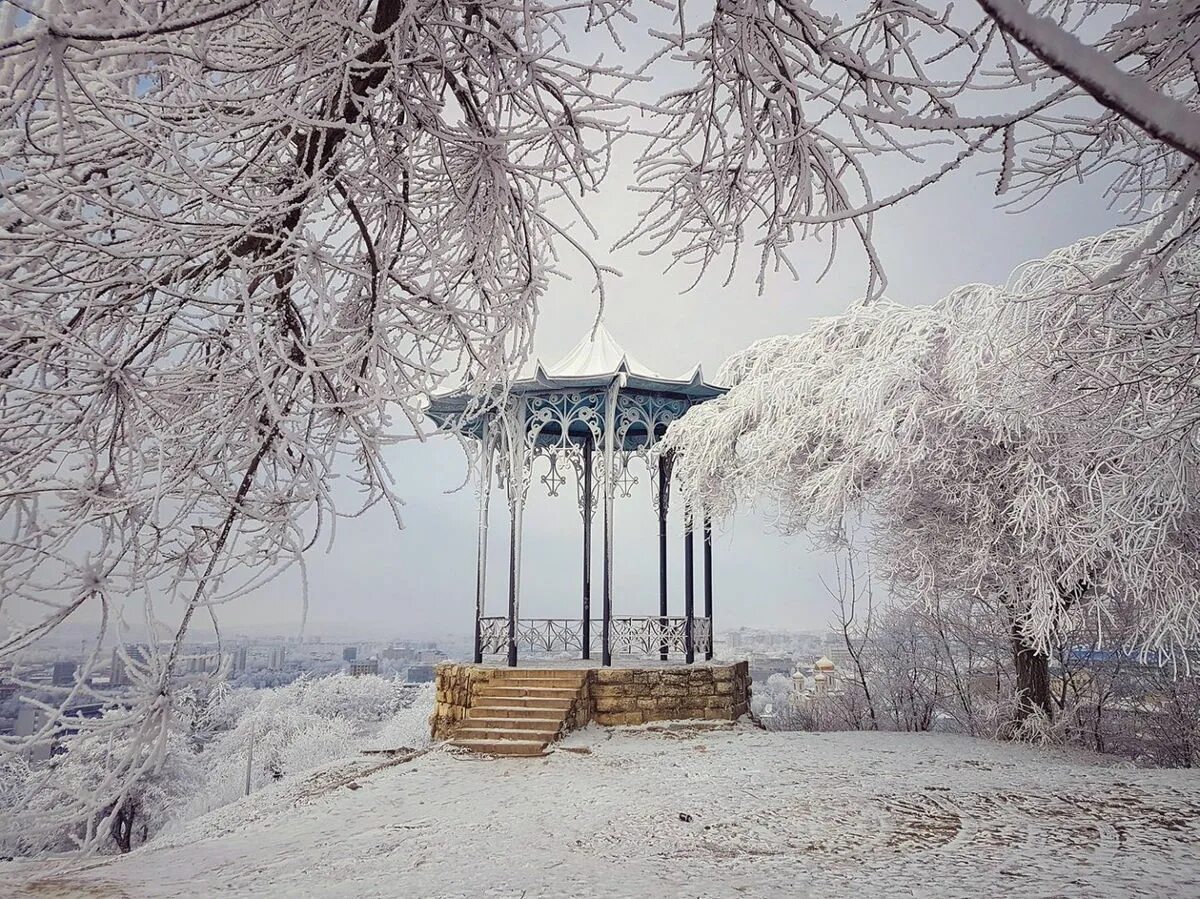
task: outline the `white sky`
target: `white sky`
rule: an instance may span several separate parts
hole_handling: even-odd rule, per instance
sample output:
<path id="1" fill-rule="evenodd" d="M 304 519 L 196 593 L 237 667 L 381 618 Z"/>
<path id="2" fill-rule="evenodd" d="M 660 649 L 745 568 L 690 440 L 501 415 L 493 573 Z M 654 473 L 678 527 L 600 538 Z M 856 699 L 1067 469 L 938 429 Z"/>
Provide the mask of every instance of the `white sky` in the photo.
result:
<path id="1" fill-rule="evenodd" d="M 372 636 L 455 634 L 469 640 L 473 609 L 476 502 L 470 489 L 452 493 L 466 472 L 461 452 L 452 439 L 437 438 L 394 448 L 388 457 L 406 506 L 404 531 L 398 533 L 384 508 L 340 524 L 333 552 L 316 549 L 309 556 L 310 609 L 307 634 Z M 724 269 L 714 272 L 689 294 L 680 294 L 693 278 L 689 270 L 663 274 L 667 258 L 608 250 L 634 223 L 646 200 L 629 191 L 634 145 L 620 149 L 612 175 L 601 191 L 582 200 L 601 238 L 584 242 L 597 257 L 623 274 L 608 281 L 604 320 L 618 342 L 652 368 L 672 375 L 700 362 L 711 377 L 726 357 L 759 338 L 803 331 L 815 317 L 838 313 L 862 296 L 866 282 L 863 254 L 844 233 L 835 267 L 819 284 L 815 280 L 825 261 L 824 245 L 797 246 L 798 282 L 783 274 L 771 278 L 762 297 L 755 286 L 756 254 L 747 246 L 742 267 L 727 286 Z M 1116 221 L 1094 185 L 1068 188 L 1030 212 L 1014 216 L 995 209 L 994 178 L 975 168 L 960 173 L 876 217 L 875 242 L 889 274 L 889 297 L 908 304 L 933 302 L 960 283 L 1002 281 L 1014 266 L 1078 238 L 1104 230 Z M 823 629 L 833 608 L 818 579 L 831 560 L 802 537 L 786 538 L 772 532 L 765 514 L 750 508 L 720 527 L 715 546 L 715 603 L 718 630 L 743 625 L 791 629 Z M 557 501 L 548 498 L 535 475 L 526 514 L 522 614 L 531 617 L 573 617 L 579 615 L 581 536 L 573 484 L 566 485 Z M 632 498 L 617 501 L 614 608 L 621 614 L 652 614 L 657 609 L 657 539 L 644 470 Z M 561 266 L 569 279 L 555 283 L 543 300 L 534 351 L 548 363 L 560 358 L 583 334 L 598 311 L 589 271 L 577 260 L 567 258 Z M 224 607 L 222 628 L 296 632 L 300 620 L 299 577 L 287 575 L 254 599 Z M 502 615 L 506 602 L 507 518 L 503 501 L 493 502 L 489 612 Z M 672 609 L 682 610 L 680 523 L 672 521 Z M 869 161 L 877 196 L 894 189 L 903 175 L 883 161 Z M 598 560 L 593 575 L 593 615 L 599 615 L 600 571 Z M 630 58 L 646 53 L 646 39 L 630 41 Z M 598 556 L 600 518 L 594 524 Z"/>

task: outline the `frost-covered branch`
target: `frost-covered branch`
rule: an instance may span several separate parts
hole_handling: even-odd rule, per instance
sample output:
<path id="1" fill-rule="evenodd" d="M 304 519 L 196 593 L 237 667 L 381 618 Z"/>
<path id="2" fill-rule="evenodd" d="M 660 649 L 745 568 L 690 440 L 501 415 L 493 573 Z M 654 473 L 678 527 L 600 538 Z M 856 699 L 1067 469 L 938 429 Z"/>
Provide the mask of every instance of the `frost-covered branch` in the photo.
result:
<path id="1" fill-rule="evenodd" d="M 996 192 L 1011 209 L 1027 209 L 1067 184 L 1096 178 L 1134 223 L 1164 213 L 1189 233 L 1197 224 L 1195 155 L 1200 148 L 1200 100 L 1193 49 L 1198 36 L 1194 2 L 1080 4 L 1069 0 L 1048 0 L 1032 10 L 1020 0 L 990 0 L 959 7 L 879 0 L 850 5 L 809 0 L 723 0 L 698 27 L 680 29 L 662 35 L 662 56 L 684 61 L 697 73 L 689 87 L 666 94 L 654 109 L 657 127 L 640 162 L 638 189 L 648 195 L 647 213 L 626 241 L 641 240 L 648 250 L 669 249 L 674 264 L 695 264 L 701 271 L 753 241 L 759 254 L 759 287 L 770 267 L 792 269 L 788 255 L 797 240 L 828 234 L 831 259 L 841 230 L 849 228 L 866 255 L 869 297 L 882 295 L 887 279 L 872 240 L 874 214 L 951 175 L 975 156 L 994 162 Z M 882 193 L 883 159 L 892 159 L 885 174 L 901 185 Z"/>
<path id="2" fill-rule="evenodd" d="M 1062 28 L 1050 17 L 1032 14 L 1025 5 L 1017 0 L 979 0 L 980 5 L 1000 26 L 1049 67 L 1083 89 L 1098 102 L 1139 126 L 1152 138 L 1188 156 L 1194 161 L 1200 161 L 1200 118 L 1192 107 L 1153 89 L 1147 81 L 1124 72 L 1110 59 Z"/>
<path id="3" fill-rule="evenodd" d="M 1083 242 L 1019 269 L 1005 287 L 968 286 L 930 307 L 908 308 L 881 301 L 818 322 L 804 335 L 763 340 L 727 361 L 721 376 L 733 387 L 725 397 L 696 408 L 668 431 L 665 449 L 674 452 L 685 493 L 719 512 L 755 495 L 776 501 L 785 530 L 810 530 L 838 546 L 850 523 L 866 515 L 883 570 L 921 601 L 958 593 L 985 599 L 1010 623 L 1019 675 L 1022 661 L 1046 657 L 1058 634 L 1079 614 L 1101 622 L 1116 601 L 1133 610 L 1135 626 L 1126 637 L 1134 648 L 1170 653 L 1186 667 L 1186 648 L 1200 640 L 1199 485 L 1194 434 L 1200 419 L 1194 340 L 1200 285 L 1200 249 L 1193 240 L 1179 245 L 1154 280 L 1140 271 L 1095 287 L 1105 273 L 1147 239 L 1143 230 L 1130 230 Z"/>
<path id="4" fill-rule="evenodd" d="M 0 53 L 0 225 L 4 246 L 0 269 L 0 618 L 9 626 L 0 653 L 9 657 L 69 619 L 102 621 L 89 671 L 127 600 L 141 601 L 151 650 L 145 660 L 127 660 L 137 675 L 129 708 L 95 726 L 136 736 L 138 746 L 95 787 L 115 816 L 135 781 L 161 762 L 171 728 L 176 661 L 195 613 L 207 615 L 273 578 L 331 528 L 334 517 L 384 503 L 399 522 L 400 501 L 383 459 L 384 447 L 419 426 L 426 396 L 459 376 L 486 387 L 503 382 L 527 352 L 536 308 L 566 226 L 549 215 L 551 199 L 591 188 L 603 177 L 613 130 L 606 69 L 571 59 L 563 35 L 575 5 L 325 0 L 306 2 L 204 0 L 187 6 L 91 3 L 30 9 L 4 4 Z M 48 743 L 76 725 L 59 712 L 35 738 Z M 83 678 L 61 696 L 60 708 L 92 696 Z M 334 501 L 334 474 L 353 481 Z M 593 15 L 617 13 L 597 2 Z"/>

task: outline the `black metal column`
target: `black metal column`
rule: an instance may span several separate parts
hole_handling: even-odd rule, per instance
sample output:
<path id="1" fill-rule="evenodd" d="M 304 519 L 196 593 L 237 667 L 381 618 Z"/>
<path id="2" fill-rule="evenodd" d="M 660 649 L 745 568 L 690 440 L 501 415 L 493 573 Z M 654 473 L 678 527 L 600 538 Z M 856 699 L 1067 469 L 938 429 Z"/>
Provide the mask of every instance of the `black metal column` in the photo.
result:
<path id="1" fill-rule="evenodd" d="M 610 386 L 605 405 L 605 418 L 603 464 L 604 518 L 603 582 L 602 665 L 607 667 L 612 665 L 611 638 L 613 553 L 614 483 L 616 411 L 622 375 L 615 378 Z"/>
<path id="2" fill-rule="evenodd" d="M 508 651 L 507 662 L 509 667 L 517 667 L 517 643 L 516 636 L 517 614 L 517 567 L 519 532 L 519 512 L 517 503 L 513 502 L 510 505 L 510 562 L 508 608 Z"/>
<path id="3" fill-rule="evenodd" d="M 604 568 L 602 614 L 602 665 L 607 667 L 612 665 L 611 642 L 612 594 L 611 586 L 612 560 L 611 556 L 612 538 L 612 502 L 606 499 L 604 522 Z"/>
<path id="4" fill-rule="evenodd" d="M 685 513 L 684 558 L 685 572 L 685 641 L 686 663 L 691 664 L 695 661 L 694 638 L 694 548 L 693 525 L 691 512 L 689 508 Z"/>
<path id="5" fill-rule="evenodd" d="M 481 446 L 479 481 L 479 511 L 477 545 L 477 570 L 473 659 L 476 664 L 481 664 L 483 655 L 482 638 L 482 619 L 485 607 L 489 512 L 492 466 L 492 450 L 488 426 L 485 425 L 484 436 Z"/>
<path id="6" fill-rule="evenodd" d="M 583 567 L 582 620 L 581 634 L 583 659 L 590 659 L 591 569 L 591 530 L 593 485 L 592 480 L 592 439 L 590 435 L 585 440 L 583 447 Z"/>
<path id="7" fill-rule="evenodd" d="M 713 657 L 714 631 L 712 593 L 712 532 L 710 515 L 706 511 L 703 522 L 703 580 L 704 602 L 704 615 L 708 620 L 708 632 L 705 649 L 705 661 L 711 661 Z"/>
<path id="8" fill-rule="evenodd" d="M 664 636 L 660 648 L 660 658 L 665 661 L 668 657 L 668 646 L 666 638 L 668 607 L 668 582 L 667 559 L 668 546 L 667 531 L 668 507 L 668 481 L 667 460 L 661 455 L 658 460 L 658 521 L 659 553 L 659 596 L 660 626 Z"/>

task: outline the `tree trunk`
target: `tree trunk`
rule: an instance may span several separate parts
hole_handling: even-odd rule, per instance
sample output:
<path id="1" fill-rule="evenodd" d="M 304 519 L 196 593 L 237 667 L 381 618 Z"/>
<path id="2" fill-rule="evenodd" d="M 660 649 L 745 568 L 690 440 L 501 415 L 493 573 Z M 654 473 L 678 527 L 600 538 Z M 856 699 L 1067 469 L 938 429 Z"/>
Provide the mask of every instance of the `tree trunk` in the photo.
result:
<path id="1" fill-rule="evenodd" d="M 1011 642 L 1016 678 L 1016 711 L 1014 724 L 1018 726 L 1036 711 L 1044 714 L 1047 720 L 1053 720 L 1053 704 L 1050 685 L 1048 656 L 1027 645 L 1018 625 L 1014 623 L 1011 633 Z"/>
<path id="2" fill-rule="evenodd" d="M 131 851 L 132 837 L 137 811 L 137 803 L 127 797 L 120 804 L 110 826 L 110 833 L 122 853 L 127 853 Z"/>

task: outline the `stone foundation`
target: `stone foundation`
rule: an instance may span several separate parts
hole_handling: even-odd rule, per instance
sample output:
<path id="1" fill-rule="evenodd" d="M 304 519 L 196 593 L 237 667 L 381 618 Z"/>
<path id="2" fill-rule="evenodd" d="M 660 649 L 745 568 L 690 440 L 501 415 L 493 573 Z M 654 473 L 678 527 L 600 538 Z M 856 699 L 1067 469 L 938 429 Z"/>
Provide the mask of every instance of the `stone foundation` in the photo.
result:
<path id="1" fill-rule="evenodd" d="M 434 712 L 430 722 L 434 739 L 445 739 L 466 715 L 466 711 L 471 707 L 473 694 L 477 685 L 491 680 L 496 669 L 482 666 L 447 663 L 440 663 L 435 668 L 436 697 Z"/>
<path id="2" fill-rule="evenodd" d="M 728 664 L 700 664 L 674 667 L 618 668 L 587 668 L 578 696 L 567 715 L 565 726 L 568 730 L 583 726 L 593 720 L 602 725 L 627 725 L 666 720 L 735 720 L 749 711 L 750 678 L 747 661 Z M 436 703 L 431 722 L 433 739 L 446 739 L 464 718 L 477 688 L 513 669 L 442 662 L 436 669 Z M 564 672 L 578 673 L 579 669 L 560 669 Z"/>
<path id="3" fill-rule="evenodd" d="M 750 678 L 746 661 L 723 665 L 697 665 L 674 668 L 602 668 L 591 671 L 592 720 L 603 725 L 628 725 L 664 720 L 735 720 L 748 712 Z"/>

